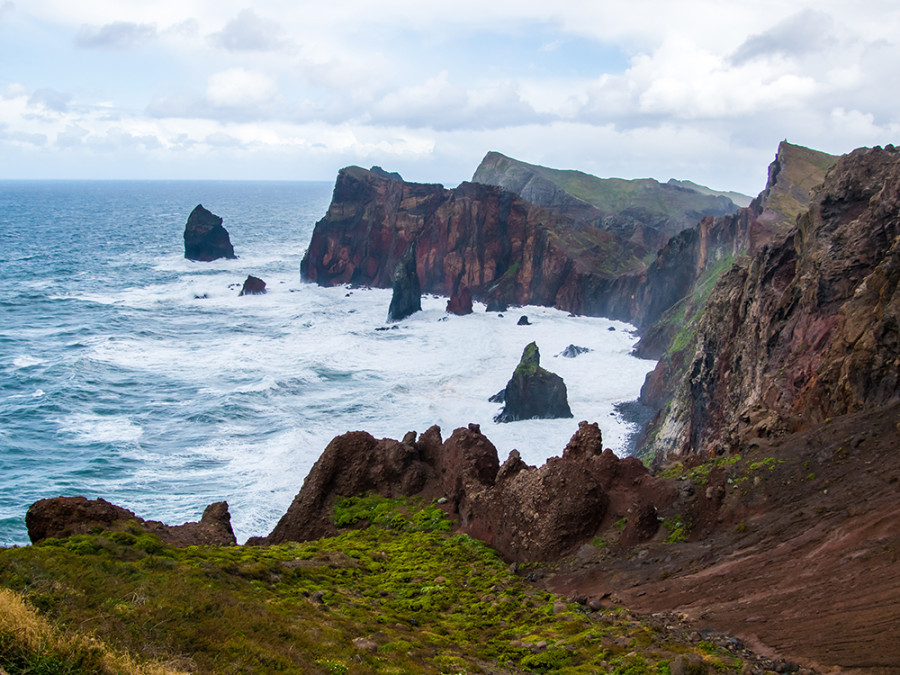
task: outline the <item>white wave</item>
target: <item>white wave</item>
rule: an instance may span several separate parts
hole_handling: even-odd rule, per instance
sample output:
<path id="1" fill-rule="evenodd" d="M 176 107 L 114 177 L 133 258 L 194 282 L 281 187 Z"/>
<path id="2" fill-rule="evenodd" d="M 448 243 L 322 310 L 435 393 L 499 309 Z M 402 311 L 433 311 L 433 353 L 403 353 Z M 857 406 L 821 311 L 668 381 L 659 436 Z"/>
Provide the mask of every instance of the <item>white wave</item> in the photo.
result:
<path id="1" fill-rule="evenodd" d="M 74 436 L 77 441 L 83 443 L 127 443 L 136 441 L 143 435 L 143 428 L 124 415 L 102 415 L 87 413 L 79 413 L 64 417 L 60 420 L 59 427 L 62 432 Z"/>
<path id="2" fill-rule="evenodd" d="M 26 354 L 15 357 L 11 364 L 17 369 L 25 369 L 40 365 L 47 362 L 43 359 Z"/>

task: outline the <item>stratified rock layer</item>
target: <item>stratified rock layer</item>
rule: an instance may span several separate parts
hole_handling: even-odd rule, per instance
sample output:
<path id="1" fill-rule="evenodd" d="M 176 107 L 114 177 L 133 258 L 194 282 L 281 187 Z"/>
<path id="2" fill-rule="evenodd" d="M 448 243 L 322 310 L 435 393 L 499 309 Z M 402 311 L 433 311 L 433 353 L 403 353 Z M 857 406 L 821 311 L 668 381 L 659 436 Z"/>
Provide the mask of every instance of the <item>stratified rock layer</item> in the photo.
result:
<path id="1" fill-rule="evenodd" d="M 87 533 L 96 527 L 113 531 L 135 528 L 157 535 L 163 542 L 180 547 L 195 545 L 212 545 L 227 546 L 236 544 L 227 503 L 219 502 L 212 504 L 205 509 L 199 522 L 190 522 L 177 526 L 171 526 L 155 521 L 146 521 L 128 510 L 101 499 L 91 500 L 79 497 L 60 497 L 40 500 L 31 505 L 26 515 L 26 524 L 31 542 L 37 543 L 47 538 L 60 538 Z"/>
<path id="2" fill-rule="evenodd" d="M 232 259 L 236 257 L 227 231 L 222 225 L 222 218 L 205 209 L 202 205 L 198 204 L 190 214 L 186 223 L 184 234 L 185 258 L 197 261 L 210 261 L 222 258 Z"/>
<path id="3" fill-rule="evenodd" d="M 540 366 L 540 353 L 536 343 L 532 342 L 524 348 L 520 362 L 506 386 L 503 394 L 504 410 L 494 418 L 494 422 L 511 422 L 519 420 L 547 418 L 568 418 L 572 415 L 567 399 L 567 388 L 562 378 L 558 375 L 548 371 Z"/>
<path id="4" fill-rule="evenodd" d="M 613 312 L 609 291 L 612 281 L 621 274 L 644 269 L 637 246 L 612 234 L 559 213 L 535 206 L 500 188 L 467 182 L 450 191 L 443 187 L 392 180 L 355 166 L 340 170 L 327 215 L 317 223 L 301 266 L 302 277 L 328 287 L 350 283 L 384 288 L 393 286 L 393 274 L 402 256 L 416 243 L 416 268 L 423 291 L 448 296 L 464 284 L 475 298 L 505 304 L 555 305 L 579 313 Z"/>
<path id="5" fill-rule="evenodd" d="M 719 447 L 739 447 L 749 439 L 800 430 L 834 416 L 885 404 L 900 396 L 900 298 L 896 289 L 900 275 L 900 152 L 890 147 L 857 150 L 835 163 L 794 229 L 724 275 L 712 293 L 697 329 L 698 340 L 684 379 L 666 411 L 655 423 L 655 446 L 657 454 L 700 452 Z"/>

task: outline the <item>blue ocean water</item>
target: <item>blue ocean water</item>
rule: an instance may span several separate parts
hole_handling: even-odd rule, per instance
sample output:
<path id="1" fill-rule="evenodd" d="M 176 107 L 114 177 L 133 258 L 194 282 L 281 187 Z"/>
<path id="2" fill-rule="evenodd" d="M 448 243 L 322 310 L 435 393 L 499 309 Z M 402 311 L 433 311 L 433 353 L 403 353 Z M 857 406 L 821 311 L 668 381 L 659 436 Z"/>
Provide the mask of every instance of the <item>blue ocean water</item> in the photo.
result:
<path id="1" fill-rule="evenodd" d="M 388 332 L 374 330 L 384 324 L 391 292 L 377 289 L 319 288 L 299 280 L 299 264 L 315 223 L 327 211 L 331 183 L 276 182 L 0 181 L 0 546 L 28 543 L 23 514 L 34 500 L 61 495 L 101 496 L 142 516 L 175 524 L 198 518 L 206 504 L 227 498 L 238 538 L 267 533 L 287 507 L 313 463 L 332 436 L 357 428 L 395 438 L 439 424 L 445 435 L 470 422 L 480 423 L 503 457 L 516 447 L 531 464 L 559 454 L 581 418 L 599 421 L 608 445 L 620 451 L 631 428 L 615 411 L 615 403 L 634 399 L 652 363 L 631 357 L 635 336 L 626 323 L 572 316 L 547 308 L 526 307 L 501 317 L 479 311 L 467 317 L 445 316 L 445 298 L 425 297 L 422 311 Z M 503 387 L 529 341 L 537 340 L 546 367 L 565 377 L 575 420 L 539 420 L 501 425 L 491 422 L 499 407 L 486 399 Z M 182 234 L 187 216 L 198 202 L 223 218 L 239 259 L 201 263 L 184 260 Z M 237 297 L 248 273 L 265 279 L 270 290 L 265 296 Z M 574 360 L 554 357 L 571 342 L 594 349 Z M 516 327 L 520 314 L 529 314 L 533 326 Z"/>

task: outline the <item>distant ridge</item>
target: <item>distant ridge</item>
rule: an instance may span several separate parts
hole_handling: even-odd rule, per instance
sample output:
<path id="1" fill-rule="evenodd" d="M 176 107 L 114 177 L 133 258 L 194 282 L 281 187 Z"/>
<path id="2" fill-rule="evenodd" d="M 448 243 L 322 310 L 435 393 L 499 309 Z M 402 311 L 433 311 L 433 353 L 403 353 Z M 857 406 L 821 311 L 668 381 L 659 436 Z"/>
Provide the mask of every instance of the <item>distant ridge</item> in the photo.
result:
<path id="1" fill-rule="evenodd" d="M 661 183 L 654 179 L 601 178 L 576 170 L 560 170 L 526 163 L 493 151 L 488 152 L 473 175 L 473 182 L 495 185 L 510 190 L 529 202 L 561 212 L 580 221 L 589 223 L 645 247 L 650 257 L 675 234 L 694 225 L 706 216 L 717 217 L 734 213 L 739 205 L 723 194 L 677 185 Z"/>

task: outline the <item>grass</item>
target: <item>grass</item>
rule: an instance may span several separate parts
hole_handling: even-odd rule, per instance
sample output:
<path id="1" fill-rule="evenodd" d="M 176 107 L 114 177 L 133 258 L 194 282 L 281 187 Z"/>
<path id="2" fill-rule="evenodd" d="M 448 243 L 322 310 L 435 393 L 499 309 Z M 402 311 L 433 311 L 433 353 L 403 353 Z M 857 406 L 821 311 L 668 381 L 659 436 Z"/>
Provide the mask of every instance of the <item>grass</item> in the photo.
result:
<path id="1" fill-rule="evenodd" d="M 579 604 L 567 604 L 513 574 L 494 551 L 467 535 L 453 534 L 435 506 L 414 501 L 365 497 L 339 501 L 334 518 L 352 528 L 331 539 L 269 547 L 193 547 L 176 550 L 139 531 L 83 535 L 30 547 L 0 550 L 0 597 L 5 609 L 0 624 L 0 664 L 9 674 L 90 672 L 157 673 L 184 671 L 199 673 L 516 673 L 668 673 L 668 664 L 676 655 L 690 650 L 719 672 L 739 672 L 717 655 L 705 654 L 619 609 L 587 614 Z M 43 661 L 56 665 L 41 670 Z"/>

